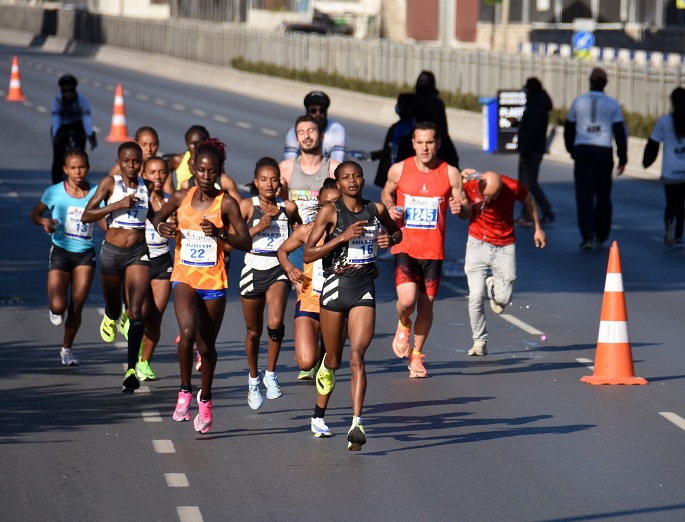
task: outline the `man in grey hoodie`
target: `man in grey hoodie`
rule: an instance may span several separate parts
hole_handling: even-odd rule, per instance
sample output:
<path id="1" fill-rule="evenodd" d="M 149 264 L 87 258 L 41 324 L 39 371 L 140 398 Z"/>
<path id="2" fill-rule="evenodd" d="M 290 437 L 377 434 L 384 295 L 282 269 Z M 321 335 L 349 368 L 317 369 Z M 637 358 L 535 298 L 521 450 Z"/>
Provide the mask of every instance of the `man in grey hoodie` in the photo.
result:
<path id="1" fill-rule="evenodd" d="M 518 140 L 519 159 L 518 174 L 519 181 L 526 187 L 533 196 L 542 213 L 541 224 L 550 224 L 556 219 L 548 200 L 538 181 L 540 166 L 543 156 L 547 150 L 547 130 L 552 103 L 551 99 L 538 78 L 532 77 L 527 79 L 526 83 L 523 88 L 527 96 L 526 105 L 519 127 Z M 516 223 L 523 226 L 532 226 L 532 221 L 524 205 Z"/>

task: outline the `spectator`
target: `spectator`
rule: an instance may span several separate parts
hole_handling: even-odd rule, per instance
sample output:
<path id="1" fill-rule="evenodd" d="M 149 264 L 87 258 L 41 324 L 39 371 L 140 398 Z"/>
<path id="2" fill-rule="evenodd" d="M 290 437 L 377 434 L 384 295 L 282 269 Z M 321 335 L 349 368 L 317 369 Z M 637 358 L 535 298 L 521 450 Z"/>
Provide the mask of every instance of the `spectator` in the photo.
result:
<path id="1" fill-rule="evenodd" d="M 411 135 L 414 129 L 415 121 L 413 114 L 413 109 L 416 97 L 413 93 L 402 93 L 398 96 L 395 110 L 400 119 L 396 122 L 388 129 L 382 149 L 371 153 L 371 160 L 380 160 L 374 184 L 380 187 L 384 187 L 386 182 L 389 168 L 396 162 L 401 161 L 398 157 L 398 152 L 402 138 L 409 137 L 411 140 Z"/>

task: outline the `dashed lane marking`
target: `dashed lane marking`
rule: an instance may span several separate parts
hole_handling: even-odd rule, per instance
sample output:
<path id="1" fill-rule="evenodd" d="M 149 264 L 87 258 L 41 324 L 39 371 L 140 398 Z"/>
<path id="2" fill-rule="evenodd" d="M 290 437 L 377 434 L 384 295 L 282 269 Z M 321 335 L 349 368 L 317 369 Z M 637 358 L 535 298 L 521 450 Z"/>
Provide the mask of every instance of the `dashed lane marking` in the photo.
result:
<path id="1" fill-rule="evenodd" d="M 171 106 L 172 109 L 179 111 L 186 111 L 187 109 L 187 107 L 185 105 L 177 103 L 172 103 Z"/>
<path id="2" fill-rule="evenodd" d="M 592 360 L 585 358 L 576 358 L 576 361 L 583 365 L 587 366 L 590 370 L 594 371 L 594 365 Z"/>
<path id="3" fill-rule="evenodd" d="M 177 506 L 177 513 L 179 517 L 180 522 L 203 522 L 203 518 L 198 506 Z"/>
<path id="4" fill-rule="evenodd" d="M 189 487 L 189 483 L 187 478 L 184 473 L 165 473 L 165 477 L 168 487 Z"/>
<path id="5" fill-rule="evenodd" d="M 685 419 L 674 413 L 670 412 L 659 412 L 659 416 L 660 415 L 675 425 L 685 431 Z"/>
<path id="6" fill-rule="evenodd" d="M 265 128 L 261 128 L 260 131 L 261 133 L 266 135 L 275 137 L 279 135 L 279 132 L 274 130 Z"/>
<path id="7" fill-rule="evenodd" d="M 228 123 L 228 118 L 220 115 L 213 115 L 212 118 L 213 119 L 218 122 L 223 123 Z"/>
<path id="8" fill-rule="evenodd" d="M 41 105 L 40 105 L 36 106 L 36 108 L 37 111 L 43 113 L 47 113 L 51 111 L 46 107 Z"/>
<path id="9" fill-rule="evenodd" d="M 173 442 L 170 440 L 153 440 L 153 446 L 156 453 L 164 453 L 166 454 L 171 453 L 175 453 L 175 448 Z"/>
<path id="10" fill-rule="evenodd" d="M 156 410 L 142 410 L 141 414 L 145 422 L 162 422 L 162 418 L 160 412 Z"/>
<path id="11" fill-rule="evenodd" d="M 193 109 L 192 112 L 192 114 L 200 117 L 205 117 L 207 116 L 207 112 L 203 110 L 197 109 Z"/>
<path id="12" fill-rule="evenodd" d="M 165 106 L 167 105 L 167 101 L 163 99 L 158 98 L 154 98 L 154 103 L 161 106 Z"/>
<path id="13" fill-rule="evenodd" d="M 253 125 L 247 122 L 241 121 L 236 121 L 235 125 L 240 128 L 247 129 L 249 129 L 248 130 L 253 128 Z"/>
<path id="14" fill-rule="evenodd" d="M 116 341 L 115 343 L 114 341 L 114 346 L 118 349 L 123 349 L 127 350 L 128 348 L 128 342 L 126 341 Z"/>
<path id="15" fill-rule="evenodd" d="M 136 99 L 140 100 L 141 101 L 147 101 L 151 98 L 148 95 L 140 93 L 139 93 L 135 95 Z"/>

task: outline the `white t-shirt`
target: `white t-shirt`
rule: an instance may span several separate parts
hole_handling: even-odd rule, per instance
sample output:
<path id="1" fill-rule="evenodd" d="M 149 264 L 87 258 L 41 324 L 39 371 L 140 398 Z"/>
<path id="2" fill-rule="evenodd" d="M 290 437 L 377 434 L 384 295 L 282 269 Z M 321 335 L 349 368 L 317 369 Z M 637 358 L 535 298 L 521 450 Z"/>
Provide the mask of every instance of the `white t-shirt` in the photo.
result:
<path id="1" fill-rule="evenodd" d="M 334 160 L 341 162 L 345 160 L 345 155 L 347 150 L 346 141 L 346 133 L 344 127 L 339 123 L 328 118 L 326 128 L 324 132 L 322 150 L 324 155 Z M 283 159 L 291 159 L 296 158 L 299 154 L 300 150 L 295 129 L 295 125 L 287 131 L 285 142 Z"/>
<path id="2" fill-rule="evenodd" d="M 663 143 L 662 178 L 666 183 L 671 182 L 685 182 L 685 137 L 680 138 L 676 135 L 673 123 L 673 115 L 669 113 L 659 118 L 650 137 L 652 141 Z"/>
<path id="3" fill-rule="evenodd" d="M 612 148 L 613 124 L 624 120 L 620 106 L 616 100 L 599 91 L 590 91 L 574 100 L 568 113 L 567 120 L 576 124 L 576 133 L 574 145 L 588 145 Z"/>

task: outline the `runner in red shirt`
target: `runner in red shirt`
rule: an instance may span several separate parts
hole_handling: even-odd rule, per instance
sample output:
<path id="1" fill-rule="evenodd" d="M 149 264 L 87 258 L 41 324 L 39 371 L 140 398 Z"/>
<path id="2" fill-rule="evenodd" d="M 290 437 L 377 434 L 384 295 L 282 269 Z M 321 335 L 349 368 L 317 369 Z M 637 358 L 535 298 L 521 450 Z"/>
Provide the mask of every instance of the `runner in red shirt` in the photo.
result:
<path id="1" fill-rule="evenodd" d="M 487 354 L 487 333 L 484 306 L 486 291 L 493 311 L 498 314 L 502 313 L 506 305 L 510 300 L 516 275 L 516 259 L 514 225 L 514 210 L 516 201 L 523 202 L 534 224 L 534 240 L 536 247 L 543 248 L 546 244 L 546 236 L 541 226 L 536 205 L 533 197 L 524 186 L 514 179 L 489 171 L 481 174 L 472 169 L 466 169 L 461 173 L 465 183 L 464 187 L 472 205 L 464 268 L 469 288 L 469 315 L 474 343 L 467 355 L 482 356 Z"/>
<path id="2" fill-rule="evenodd" d="M 464 219 L 468 217 L 470 209 L 458 169 L 440 160 L 437 155 L 440 144 L 435 123 L 421 122 L 415 126 L 412 142 L 416 155 L 393 165 L 388 172 L 388 179 L 380 196 L 391 217 L 402 225 L 404 242 L 393 247 L 392 252 L 395 256 L 395 280 L 398 298 L 396 307 L 399 318 L 397 329 L 392 345 L 395 354 L 401 358 L 409 356 L 410 377 L 426 377 L 427 373 L 422 361 L 424 356 L 422 350 L 433 321 L 433 305 L 439 285 L 442 262 L 444 258 L 445 222 L 447 208 Z M 416 311 L 413 351 L 410 343 L 411 315 Z"/>

